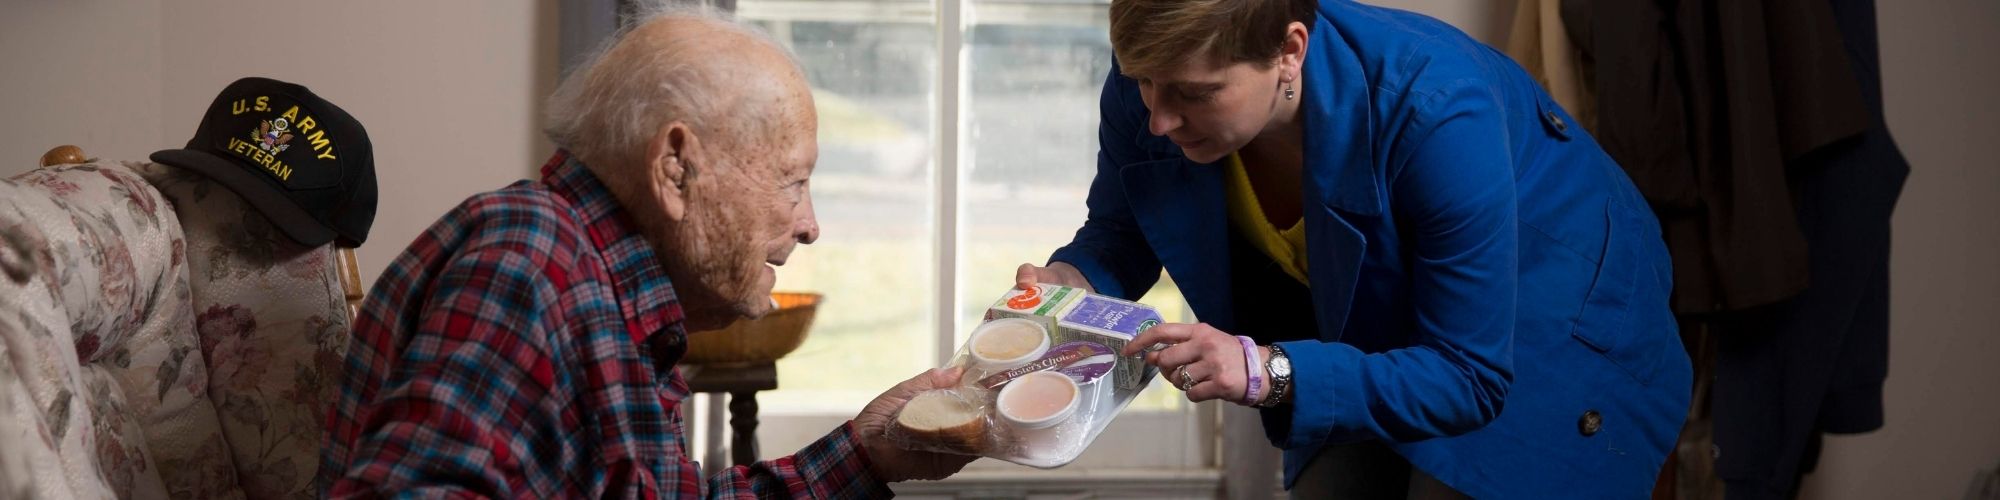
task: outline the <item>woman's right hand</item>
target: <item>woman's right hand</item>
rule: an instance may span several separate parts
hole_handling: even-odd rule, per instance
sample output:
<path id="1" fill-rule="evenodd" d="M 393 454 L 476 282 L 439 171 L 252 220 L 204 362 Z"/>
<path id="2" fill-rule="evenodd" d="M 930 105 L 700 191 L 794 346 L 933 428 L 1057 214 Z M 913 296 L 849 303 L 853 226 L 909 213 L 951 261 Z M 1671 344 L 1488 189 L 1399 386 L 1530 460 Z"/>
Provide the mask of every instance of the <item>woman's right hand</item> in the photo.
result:
<path id="1" fill-rule="evenodd" d="M 1046 283 L 1055 284 L 1077 288 L 1094 293 L 1094 289 L 1080 271 L 1067 262 L 1051 262 L 1049 266 L 1038 266 L 1028 263 L 1024 263 L 1017 269 L 1016 286 L 1020 289 L 1027 289 L 1038 283 Z"/>

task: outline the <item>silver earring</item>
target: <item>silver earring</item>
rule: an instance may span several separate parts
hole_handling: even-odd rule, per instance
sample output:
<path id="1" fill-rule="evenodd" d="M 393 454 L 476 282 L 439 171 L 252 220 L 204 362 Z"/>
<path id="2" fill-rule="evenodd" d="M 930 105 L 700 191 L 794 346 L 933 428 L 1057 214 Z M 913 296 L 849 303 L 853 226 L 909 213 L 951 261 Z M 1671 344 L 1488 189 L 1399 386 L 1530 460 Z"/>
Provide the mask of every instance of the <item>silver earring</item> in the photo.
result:
<path id="1" fill-rule="evenodd" d="M 1293 100 L 1296 96 L 1296 91 L 1291 83 L 1287 82 L 1284 91 L 1284 98 L 1287 100 Z"/>

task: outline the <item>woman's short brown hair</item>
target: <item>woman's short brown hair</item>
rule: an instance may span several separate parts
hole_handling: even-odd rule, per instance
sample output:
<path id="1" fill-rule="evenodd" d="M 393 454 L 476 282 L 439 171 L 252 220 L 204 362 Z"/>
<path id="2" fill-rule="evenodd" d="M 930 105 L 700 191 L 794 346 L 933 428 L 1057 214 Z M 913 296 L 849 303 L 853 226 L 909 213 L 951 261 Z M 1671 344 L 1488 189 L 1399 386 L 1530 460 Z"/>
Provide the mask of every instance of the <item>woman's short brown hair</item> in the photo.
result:
<path id="1" fill-rule="evenodd" d="M 1267 67 L 1282 51 L 1285 28 L 1293 21 L 1301 22 L 1311 29 L 1318 0 L 1113 0 L 1110 9 L 1110 38 L 1122 71 L 1127 75 L 1150 75 L 1179 66 L 1194 57 L 1209 57 L 1220 63 L 1253 62 Z"/>

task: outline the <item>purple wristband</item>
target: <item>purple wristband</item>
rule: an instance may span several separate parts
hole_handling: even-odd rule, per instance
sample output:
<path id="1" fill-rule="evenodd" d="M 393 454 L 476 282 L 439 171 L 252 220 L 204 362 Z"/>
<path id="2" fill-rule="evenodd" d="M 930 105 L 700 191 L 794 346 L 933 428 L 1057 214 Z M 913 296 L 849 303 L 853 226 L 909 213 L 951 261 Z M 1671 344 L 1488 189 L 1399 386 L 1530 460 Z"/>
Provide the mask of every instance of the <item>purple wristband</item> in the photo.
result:
<path id="1" fill-rule="evenodd" d="M 1243 348 L 1248 381 L 1246 389 L 1246 394 L 1243 400 L 1245 405 L 1255 405 L 1255 397 L 1263 385 L 1261 360 L 1258 354 L 1256 342 L 1246 336 L 1236 336 Z"/>

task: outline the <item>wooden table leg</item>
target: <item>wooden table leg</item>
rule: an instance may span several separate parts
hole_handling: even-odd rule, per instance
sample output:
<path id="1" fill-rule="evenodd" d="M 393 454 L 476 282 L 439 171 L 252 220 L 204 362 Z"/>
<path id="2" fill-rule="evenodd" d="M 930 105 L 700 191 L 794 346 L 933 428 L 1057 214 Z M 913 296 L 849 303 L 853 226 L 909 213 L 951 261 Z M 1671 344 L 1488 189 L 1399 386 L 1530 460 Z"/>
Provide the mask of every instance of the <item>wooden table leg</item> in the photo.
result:
<path id="1" fill-rule="evenodd" d="M 758 456 L 756 435 L 758 404 L 756 400 L 756 391 L 731 392 L 729 408 L 731 429 L 733 437 L 732 444 L 732 457 L 735 465 L 749 465 L 756 462 Z"/>
<path id="2" fill-rule="evenodd" d="M 729 454 L 732 465 L 751 465 L 759 458 L 756 431 L 758 426 L 756 392 L 778 388 L 775 363 L 765 362 L 744 365 L 691 366 L 682 368 L 691 391 L 709 396 L 708 433 L 719 445 L 722 417 L 721 399 L 725 393 L 729 398 L 728 408 L 731 450 Z M 708 447 L 708 459 L 704 462 L 716 464 L 720 468 L 722 463 L 718 446 Z"/>

